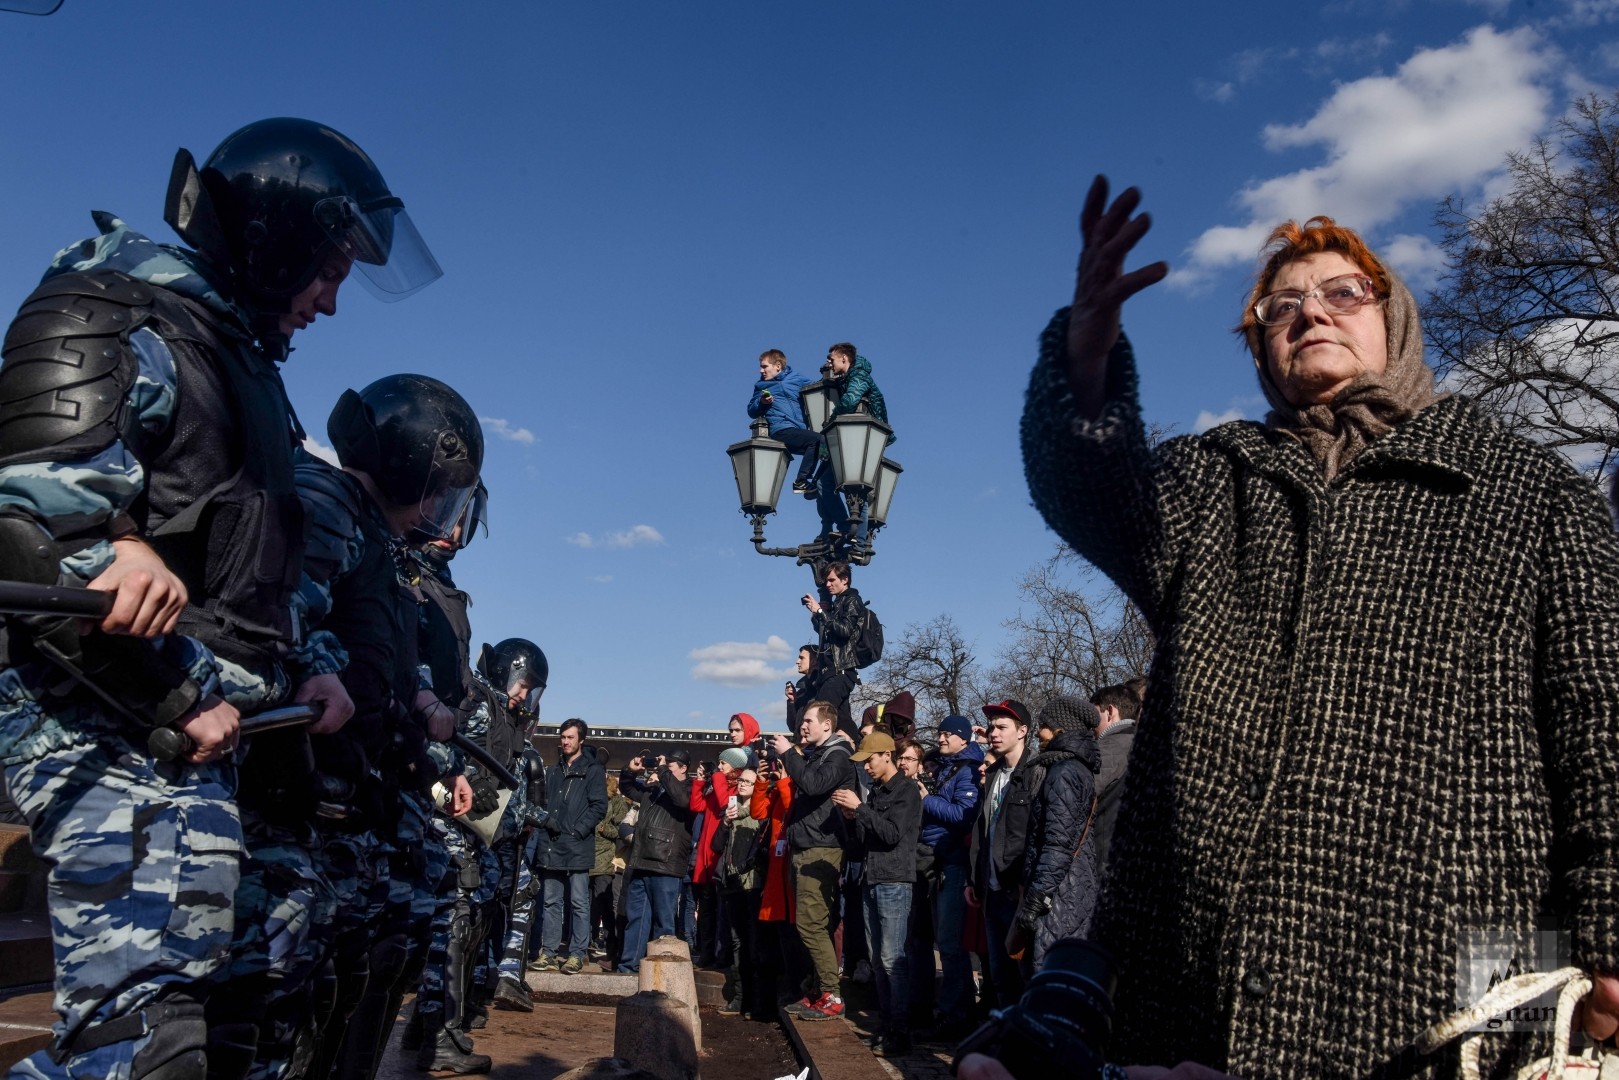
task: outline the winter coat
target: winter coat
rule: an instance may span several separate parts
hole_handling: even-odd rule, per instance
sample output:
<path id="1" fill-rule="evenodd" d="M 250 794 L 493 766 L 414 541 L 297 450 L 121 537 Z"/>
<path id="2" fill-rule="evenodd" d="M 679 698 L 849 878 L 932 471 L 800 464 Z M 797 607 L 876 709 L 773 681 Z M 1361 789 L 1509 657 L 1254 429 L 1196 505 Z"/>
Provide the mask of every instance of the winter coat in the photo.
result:
<path id="1" fill-rule="evenodd" d="M 1099 892 L 1094 821 L 1100 755 L 1094 730 L 1060 732 L 1031 763 L 1031 774 L 1043 774 L 1033 795 L 1021 875 L 1025 894 L 1038 893 L 1051 898 L 1052 908 L 1037 923 L 1032 963 L 1038 968 L 1051 944 L 1062 938 L 1088 935 Z"/>
<path id="2" fill-rule="evenodd" d="M 790 849 L 786 842 L 786 820 L 792 804 L 792 786 L 789 778 L 782 776 L 768 783 L 761 781 L 755 785 L 750 807 L 750 817 L 768 823 L 769 833 L 762 841 L 769 846 L 769 852 L 759 917 L 761 921 L 796 923 L 796 900 L 792 880 Z"/>
<path id="3" fill-rule="evenodd" d="M 1114 953 L 1119 974 L 1111 1058 L 1167 1065 L 1188 1058 L 1243 1077 L 1453 1076 L 1456 1046 L 1424 1058 L 1408 1048 L 1423 1030 L 1457 1008 L 1457 957 L 1476 929 L 1528 934 L 1546 909 L 1568 933 L 1574 965 L 1619 972 L 1619 550 L 1608 509 L 1592 482 L 1456 396 L 1429 406 L 1374 441 L 1328 484 L 1318 463 L 1292 436 L 1244 421 L 1150 447 L 1140 417 L 1133 352 L 1123 338 L 1108 359 L 1105 409 L 1094 423 L 1078 417 L 1061 366 L 1066 313 L 1046 331 L 1022 418 L 1024 461 L 1035 504 L 1055 530 L 1138 603 L 1159 643 L 1138 729 L 1094 935 Z M 1543 1036 L 1490 1036 L 1483 1075 L 1504 1075 L 1499 1058 L 1545 1047 Z"/>
<path id="4" fill-rule="evenodd" d="M 545 769 L 547 819 L 538 831 L 537 865 L 546 870 L 573 872 L 589 872 L 596 862 L 595 830 L 607 811 L 608 802 L 604 769 L 596 755 L 587 748 L 571 764 L 559 761 Z"/>
<path id="5" fill-rule="evenodd" d="M 1098 801 L 1094 831 L 1096 835 L 1097 866 L 1099 873 L 1105 871 L 1112 837 L 1115 827 L 1130 753 L 1136 729 L 1136 721 L 1120 719 L 1098 738 L 1101 760 L 1097 779 Z"/>
<path id="6" fill-rule="evenodd" d="M 794 373 L 790 366 L 785 366 L 775 378 L 757 380 L 752 397 L 747 408 L 747 413 L 751 420 L 765 415 L 772 435 L 782 428 L 807 428 L 800 392 L 811 382 L 805 376 Z M 763 403 L 763 394 L 768 391 L 773 399 L 768 406 Z"/>
<path id="7" fill-rule="evenodd" d="M 736 819 L 723 825 L 721 833 L 721 849 L 714 877 L 723 892 L 755 891 L 762 888 L 765 880 L 765 862 L 769 854 L 767 846 L 769 830 L 763 822 L 753 819 L 748 810 L 744 808 Z"/>
<path id="8" fill-rule="evenodd" d="M 817 847 L 842 847 L 846 832 L 841 811 L 831 800 L 831 792 L 840 789 L 857 790 L 857 770 L 851 759 L 852 746 L 847 736 L 835 732 L 826 742 L 800 753 L 794 749 L 784 754 L 782 760 L 793 785 L 793 801 L 787 824 L 787 834 L 791 849 L 797 851 Z"/>
<path id="9" fill-rule="evenodd" d="M 834 416 L 857 411 L 865 411 L 887 425 L 888 419 L 883 395 L 875 383 L 870 362 L 866 357 L 857 355 L 846 374 L 832 380 L 832 392 L 838 396 L 833 409 Z M 890 445 L 896 441 L 897 436 L 891 434 L 886 442 Z"/>
<path id="10" fill-rule="evenodd" d="M 862 883 L 868 885 L 903 883 L 914 883 L 917 877 L 916 856 L 921 817 L 921 798 L 917 783 L 897 771 L 886 784 L 872 783 L 869 793 L 857 809 L 853 823 L 855 832 L 864 847 Z"/>
<path id="11" fill-rule="evenodd" d="M 691 826 L 695 814 L 691 807 L 691 783 L 675 780 L 667 765 L 657 769 L 661 783 L 649 784 L 643 776 L 630 781 L 638 797 L 638 814 L 630 866 L 634 870 L 685 878 L 692 852 Z"/>
<path id="12" fill-rule="evenodd" d="M 854 648 L 864 620 L 864 603 L 858 591 L 851 586 L 812 616 L 812 625 L 818 634 L 820 645 L 819 661 L 821 673 L 826 676 L 852 670 L 859 668 Z"/>
<path id="13" fill-rule="evenodd" d="M 703 886 L 713 881 L 718 858 L 714 850 L 713 838 L 724 823 L 724 813 L 730 798 L 736 793 L 733 780 L 727 777 L 722 770 L 718 769 L 703 783 L 693 782 L 692 807 L 702 814 L 702 826 L 696 841 L 693 883 Z M 745 748 L 759 736 L 759 723 L 749 714 L 739 713 L 735 716 L 741 721 Z"/>
<path id="14" fill-rule="evenodd" d="M 993 822 L 994 844 L 990 843 L 992 805 L 990 795 L 997 773 L 1006 769 L 1004 759 L 988 770 L 970 838 L 969 859 L 974 887 L 981 897 L 988 892 L 990 883 L 990 853 L 994 854 L 995 882 L 1001 890 L 1016 889 L 1022 882 L 1023 858 L 1034 789 L 1030 782 L 1030 767 L 1039 750 L 1032 727 L 1028 740 L 1007 781 L 1000 812 Z"/>
<path id="15" fill-rule="evenodd" d="M 937 792 L 923 799 L 921 841 L 931 852 L 936 866 L 967 862 L 971 832 L 980 797 L 977 770 L 984 757 L 983 747 L 971 741 L 961 752 L 941 758 L 936 775 Z"/>
<path id="16" fill-rule="evenodd" d="M 617 842 L 620 837 L 620 826 L 631 809 L 631 803 L 621 793 L 609 796 L 607 811 L 595 829 L 595 859 L 590 872 L 591 876 L 610 876 L 616 872 L 613 862 L 617 854 Z"/>

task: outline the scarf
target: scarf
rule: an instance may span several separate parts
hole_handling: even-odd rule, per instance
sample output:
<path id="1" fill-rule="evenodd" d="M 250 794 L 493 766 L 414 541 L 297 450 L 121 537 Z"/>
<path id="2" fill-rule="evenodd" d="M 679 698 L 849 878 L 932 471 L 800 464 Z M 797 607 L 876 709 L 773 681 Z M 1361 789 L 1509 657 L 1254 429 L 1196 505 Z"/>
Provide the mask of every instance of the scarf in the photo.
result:
<path id="1" fill-rule="evenodd" d="M 1440 398 L 1434 391 L 1434 372 L 1424 359 L 1421 329 L 1415 299 L 1403 282 L 1390 270 L 1390 291 L 1383 307 L 1387 329 L 1388 364 L 1383 374 L 1363 373 L 1325 404 L 1298 407 L 1289 403 L 1271 379 L 1261 345 L 1254 358 L 1261 386 L 1272 408 L 1265 423 L 1299 440 L 1323 468 L 1325 479 L 1329 482 L 1371 443 Z"/>

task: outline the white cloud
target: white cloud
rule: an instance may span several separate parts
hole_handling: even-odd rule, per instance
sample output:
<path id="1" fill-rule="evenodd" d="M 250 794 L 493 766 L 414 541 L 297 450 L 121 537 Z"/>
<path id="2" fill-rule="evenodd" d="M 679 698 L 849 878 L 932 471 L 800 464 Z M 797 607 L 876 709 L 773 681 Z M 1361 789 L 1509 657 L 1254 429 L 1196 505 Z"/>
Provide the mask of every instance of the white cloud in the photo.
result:
<path id="1" fill-rule="evenodd" d="M 303 448 L 316 457 L 335 466 L 340 464 L 337 454 L 333 448 L 322 443 L 312 435 L 306 435 L 303 444 Z"/>
<path id="2" fill-rule="evenodd" d="M 1205 410 L 1200 411 L 1193 423 L 1193 431 L 1198 434 L 1223 424 L 1238 420 L 1246 419 L 1245 413 L 1241 409 L 1233 407 L 1218 414 Z"/>
<path id="3" fill-rule="evenodd" d="M 1184 288 L 1199 284 L 1213 269 L 1255 261 L 1263 238 L 1277 221 L 1327 214 L 1352 227 L 1369 230 L 1394 218 L 1408 203 L 1433 201 L 1456 190 L 1472 188 L 1498 170 L 1507 151 L 1526 145 L 1548 120 L 1551 100 L 1543 81 L 1557 72 L 1556 52 L 1530 28 L 1503 32 L 1481 25 L 1450 46 L 1417 51 L 1391 75 L 1377 75 L 1339 84 L 1311 118 L 1294 125 L 1269 125 L 1263 132 L 1265 146 L 1274 151 L 1320 149 L 1324 163 L 1256 182 L 1238 194 L 1237 201 L 1249 216 L 1247 225 L 1212 227 L 1191 244 L 1188 263 L 1171 278 Z"/>
<path id="4" fill-rule="evenodd" d="M 589 578 L 589 580 L 596 583 L 605 584 L 613 581 L 613 575 L 594 575 Z"/>
<path id="5" fill-rule="evenodd" d="M 773 667 L 771 661 L 783 662 L 795 656 L 794 649 L 779 635 L 772 635 L 764 642 L 722 642 L 692 650 L 688 657 L 696 662 L 691 671 L 692 679 L 714 682 L 733 687 L 753 686 L 786 679 L 795 673 L 791 666 Z"/>
<path id="6" fill-rule="evenodd" d="M 509 441 L 527 445 L 532 444 L 536 441 L 536 437 L 529 429 L 522 427 L 515 427 L 508 421 L 502 418 L 486 417 L 478 417 L 484 428 L 499 437 Z"/>
<path id="7" fill-rule="evenodd" d="M 706 714 L 701 710 L 692 710 L 688 712 L 688 719 L 694 720 L 701 720 Z"/>
<path id="8" fill-rule="evenodd" d="M 651 525 L 637 524 L 626 530 L 613 533 L 606 538 L 605 545 L 612 548 L 628 548 L 640 546 L 659 545 L 665 542 L 663 535 Z"/>
<path id="9" fill-rule="evenodd" d="M 588 532 L 578 532 L 566 538 L 567 543 L 583 548 L 591 548 L 595 546 L 595 540 Z"/>
<path id="10" fill-rule="evenodd" d="M 1380 249 L 1380 254 L 1404 279 L 1409 288 L 1418 295 L 1433 288 L 1437 284 L 1446 261 L 1444 250 L 1429 238 L 1421 235 L 1399 234 L 1384 243 Z"/>

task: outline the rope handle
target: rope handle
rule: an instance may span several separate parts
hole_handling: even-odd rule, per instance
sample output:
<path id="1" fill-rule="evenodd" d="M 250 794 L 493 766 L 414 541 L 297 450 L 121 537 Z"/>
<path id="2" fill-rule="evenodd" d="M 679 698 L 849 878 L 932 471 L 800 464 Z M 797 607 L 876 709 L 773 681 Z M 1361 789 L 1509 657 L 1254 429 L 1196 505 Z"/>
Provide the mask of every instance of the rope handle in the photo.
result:
<path id="1" fill-rule="evenodd" d="M 1474 1004 L 1453 1014 L 1426 1030 L 1417 1042 L 1417 1048 L 1424 1054 L 1433 1052 L 1491 1016 L 1519 1007 L 1561 986 L 1556 1008 L 1552 1050 L 1545 1075 L 1547 1080 L 1563 1080 L 1572 1032 L 1574 1008 L 1592 990 L 1592 982 L 1579 967 L 1567 967 L 1550 972 L 1531 972 L 1505 979 Z M 1461 1069 L 1464 1080 L 1479 1080 L 1483 1033 L 1476 1033 L 1461 1045 Z"/>

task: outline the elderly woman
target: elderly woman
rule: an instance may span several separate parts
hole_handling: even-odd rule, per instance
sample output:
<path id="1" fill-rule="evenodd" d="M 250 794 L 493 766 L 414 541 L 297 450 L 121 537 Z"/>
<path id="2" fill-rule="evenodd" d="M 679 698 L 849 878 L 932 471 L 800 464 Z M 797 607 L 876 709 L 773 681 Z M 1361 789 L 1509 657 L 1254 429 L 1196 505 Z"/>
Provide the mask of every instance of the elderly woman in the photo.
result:
<path id="1" fill-rule="evenodd" d="M 1502 936 L 1522 940 L 1548 916 L 1567 934 L 1573 963 L 1597 974 L 1619 971 L 1619 551 L 1599 492 L 1557 456 L 1510 434 L 1467 400 L 1435 397 L 1412 294 L 1356 234 L 1323 217 L 1275 229 L 1240 325 L 1272 411 L 1264 423 L 1239 422 L 1150 446 L 1139 414 L 1135 357 L 1119 326 L 1123 300 L 1165 276 L 1164 263 L 1124 272 L 1124 260 L 1149 226 L 1132 189 L 1108 207 L 1106 182 L 1098 177 L 1082 213 L 1084 243 L 1074 301 L 1045 331 L 1021 430 L 1030 492 L 1049 525 L 1140 605 L 1159 641 L 1094 935 L 1114 951 L 1120 970 L 1113 1058 L 1157 1065 L 1188 1059 L 1246 1077 L 1435 1077 L 1455 1074 L 1455 1047 L 1422 1056 L 1412 1043 L 1471 993 L 1463 952 Z M 1543 1035 L 1490 1035 L 1484 1074 L 1498 1075 L 1543 1046 Z M 1584 1015 L 1588 1031 L 1612 1034 L 1619 982 L 1602 977 Z"/>

